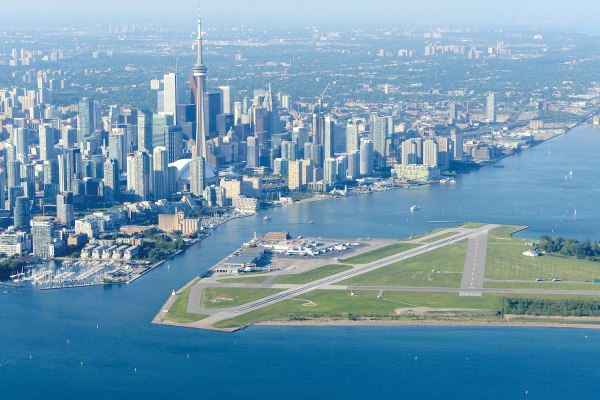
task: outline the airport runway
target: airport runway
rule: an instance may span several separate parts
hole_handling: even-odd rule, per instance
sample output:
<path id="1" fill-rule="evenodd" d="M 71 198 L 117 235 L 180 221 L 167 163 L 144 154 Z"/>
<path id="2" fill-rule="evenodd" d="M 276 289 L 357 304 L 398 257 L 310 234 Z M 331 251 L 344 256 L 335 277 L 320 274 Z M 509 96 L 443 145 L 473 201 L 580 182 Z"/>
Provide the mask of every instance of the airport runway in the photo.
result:
<path id="1" fill-rule="evenodd" d="M 480 232 L 475 236 L 469 238 L 461 282 L 459 296 L 481 296 L 481 289 L 483 289 L 485 273 L 488 237 L 488 231 L 486 230 Z"/>

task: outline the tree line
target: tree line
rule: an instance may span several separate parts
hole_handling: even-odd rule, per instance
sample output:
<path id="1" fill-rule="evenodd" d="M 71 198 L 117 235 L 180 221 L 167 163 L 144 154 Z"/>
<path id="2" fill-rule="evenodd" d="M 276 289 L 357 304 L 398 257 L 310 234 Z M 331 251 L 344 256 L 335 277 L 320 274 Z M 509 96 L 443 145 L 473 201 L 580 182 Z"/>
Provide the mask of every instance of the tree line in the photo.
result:
<path id="1" fill-rule="evenodd" d="M 578 317 L 600 317 L 600 301 L 588 299 L 553 299 L 531 298 L 503 298 L 501 310 L 502 314 L 545 316 L 560 316 L 567 317 L 571 316 Z"/>
<path id="2" fill-rule="evenodd" d="M 600 261 L 600 243 L 594 243 L 588 240 L 581 242 L 575 239 L 564 237 L 553 237 L 546 235 L 542 235 L 536 249 L 547 254 L 555 254 L 565 256 L 572 256 L 581 259 L 587 259 L 593 261 Z"/>

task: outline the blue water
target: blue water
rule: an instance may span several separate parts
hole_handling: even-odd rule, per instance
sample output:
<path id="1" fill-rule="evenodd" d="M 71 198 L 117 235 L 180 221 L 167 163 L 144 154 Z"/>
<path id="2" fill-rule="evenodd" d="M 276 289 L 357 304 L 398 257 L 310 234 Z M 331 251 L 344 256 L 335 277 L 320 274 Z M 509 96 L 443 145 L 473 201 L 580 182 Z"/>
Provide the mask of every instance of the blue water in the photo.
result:
<path id="1" fill-rule="evenodd" d="M 161 267 L 129 286 L 50 291 L 11 292 L 0 297 L 0 399 L 64 399 L 177 398 L 260 399 L 362 398 L 453 399 L 472 398 L 499 399 L 528 398 L 551 399 L 584 399 L 597 398 L 600 349 L 600 331 L 569 329 L 483 327 L 479 328 L 335 327 L 278 328 L 255 327 L 233 334 L 150 325 L 151 319 L 172 291 L 200 274 L 256 232 L 287 229 L 295 235 L 351 237 L 402 237 L 430 230 L 439 225 L 426 222 L 433 220 L 498 222 L 531 226 L 522 236 L 535 237 L 553 231 L 557 234 L 600 240 L 600 215 L 596 210 L 600 193 L 598 180 L 600 145 L 600 132 L 583 126 L 568 134 L 502 161 L 505 168 L 487 168 L 458 178 L 457 184 L 387 192 L 269 210 L 261 215 L 230 222 L 205 241 L 169 262 L 172 268 Z M 422 206 L 419 212 L 409 213 L 411 204 Z M 273 218 L 269 222 L 261 220 L 266 213 Z M 564 179 L 572 169 L 573 178 Z"/>

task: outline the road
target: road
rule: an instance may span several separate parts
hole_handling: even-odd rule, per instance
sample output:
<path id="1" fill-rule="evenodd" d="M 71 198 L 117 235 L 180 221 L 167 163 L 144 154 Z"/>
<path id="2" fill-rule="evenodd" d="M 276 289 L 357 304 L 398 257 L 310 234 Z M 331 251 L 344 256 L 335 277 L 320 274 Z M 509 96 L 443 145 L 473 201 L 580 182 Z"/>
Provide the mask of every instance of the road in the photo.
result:
<path id="1" fill-rule="evenodd" d="M 196 327 L 210 326 L 222 321 L 236 317 L 289 299 L 323 287 L 328 285 L 332 285 L 338 282 L 349 279 L 362 274 L 373 271 L 391 264 L 417 256 L 469 238 L 478 236 L 483 232 L 487 232 L 498 225 L 487 225 L 438 240 L 377 261 L 367 264 L 357 266 L 349 270 L 303 285 L 264 298 L 241 306 L 224 310 L 191 325 Z M 188 312 L 202 314 L 199 300 L 194 302 L 190 301 L 188 304 Z M 193 298 L 198 300 L 199 294 L 195 293 Z M 195 292 L 197 285 L 192 288 L 191 292 Z"/>

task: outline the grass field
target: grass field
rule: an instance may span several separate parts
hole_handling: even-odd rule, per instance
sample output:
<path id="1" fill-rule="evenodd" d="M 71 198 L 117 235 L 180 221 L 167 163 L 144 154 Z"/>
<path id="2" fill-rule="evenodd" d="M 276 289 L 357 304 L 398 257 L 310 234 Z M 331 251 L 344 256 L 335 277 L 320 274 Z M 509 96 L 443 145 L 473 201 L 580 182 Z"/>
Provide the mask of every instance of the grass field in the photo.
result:
<path id="1" fill-rule="evenodd" d="M 394 310 L 398 308 L 415 307 L 450 308 L 464 308 L 485 310 L 492 313 L 499 309 L 501 296 L 465 297 L 460 297 L 453 293 L 399 292 L 384 292 L 382 300 L 377 298 L 379 292 L 371 291 L 356 292 L 353 297 L 346 291 L 324 290 L 317 290 L 289 300 L 216 324 L 216 327 L 225 328 L 241 326 L 263 321 L 274 320 L 294 320 L 326 318 L 333 319 L 348 319 L 348 312 L 359 317 L 363 316 L 387 319 L 396 315 Z"/>
<path id="2" fill-rule="evenodd" d="M 459 287 L 466 254 L 467 242 L 462 241 L 455 244 L 449 245 L 409 259 L 395 263 L 341 282 L 342 285 L 396 286 L 419 287 Z"/>
<path id="3" fill-rule="evenodd" d="M 190 292 L 192 285 L 183 290 L 177 297 L 166 315 L 165 320 L 166 320 L 178 323 L 187 323 L 194 322 L 198 321 L 207 317 L 207 315 L 187 313 L 187 310 L 186 312 Z"/>
<path id="4" fill-rule="evenodd" d="M 341 260 L 345 263 L 350 264 L 365 264 L 373 262 L 396 254 L 409 250 L 418 246 L 419 245 L 408 243 L 399 243 L 386 246 L 379 249 L 368 252 L 347 259 Z"/>
<path id="5" fill-rule="evenodd" d="M 257 284 L 261 284 L 265 282 L 269 277 L 261 274 L 253 274 L 249 275 L 243 274 L 236 277 L 225 278 L 217 280 L 218 282 L 225 283 L 240 283 Z"/>
<path id="6" fill-rule="evenodd" d="M 227 288 L 207 287 L 202 290 L 201 308 L 212 309 L 227 308 L 242 305 L 277 293 L 283 290 L 278 289 L 266 289 L 244 288 Z"/>
<path id="7" fill-rule="evenodd" d="M 499 282 L 484 282 L 484 288 L 494 288 L 517 289 L 526 289 L 549 290 L 596 290 L 600 291 L 600 285 L 591 283 L 553 282 L 503 282 Z M 598 300 L 600 301 L 600 296 Z"/>
<path id="8" fill-rule="evenodd" d="M 351 296 L 348 291 L 322 290 L 316 290 L 299 297 L 269 306 L 235 318 L 218 323 L 214 327 L 223 328 L 230 328 L 268 321 L 276 321 L 345 320 L 349 320 L 349 313 L 358 318 L 389 320 L 399 318 L 395 310 L 399 308 L 427 307 L 431 308 L 456 309 L 459 313 L 461 309 L 480 310 L 480 312 L 468 311 L 453 319 L 457 322 L 463 321 L 503 321 L 493 315 L 501 310 L 502 299 L 507 296 L 499 294 L 486 294 L 481 297 L 461 297 L 453 293 L 411 292 L 384 292 L 382 300 L 377 298 L 378 292 L 372 291 L 355 292 L 355 296 Z M 507 297 L 520 297 L 553 299 L 572 298 L 599 300 L 595 297 L 584 296 L 543 295 L 511 295 Z M 416 320 L 439 320 L 440 313 L 435 312 Z"/>
<path id="9" fill-rule="evenodd" d="M 501 227 L 491 231 L 489 237 L 486 264 L 486 278 L 501 280 L 529 280 L 533 281 L 537 278 L 548 280 L 558 277 L 563 280 L 574 281 L 584 281 L 600 278 L 600 263 L 577 259 L 573 257 L 568 258 L 546 255 L 539 257 L 527 257 L 521 253 L 532 249 L 524 244 L 533 241 L 510 237 L 510 232 L 518 228 L 512 227 Z"/>
<path id="10" fill-rule="evenodd" d="M 302 273 L 294 274 L 287 274 L 278 277 L 272 282 L 276 284 L 305 284 L 342 272 L 351 269 L 352 267 L 348 265 L 338 264 L 340 265 L 328 265 L 313 269 Z"/>
<path id="11" fill-rule="evenodd" d="M 460 232 L 447 232 L 442 234 L 441 234 L 426 240 L 422 240 L 423 243 L 432 243 L 455 235 L 459 233 Z"/>

